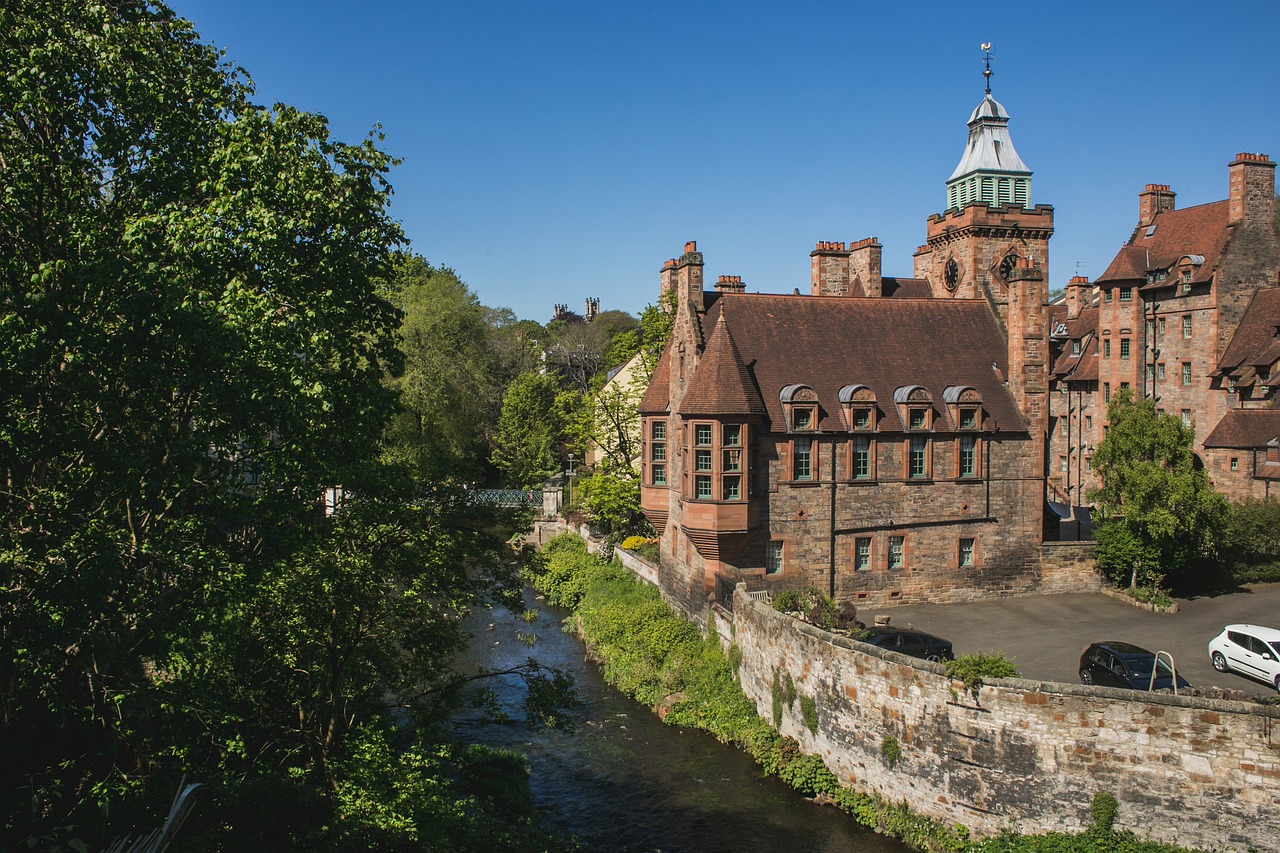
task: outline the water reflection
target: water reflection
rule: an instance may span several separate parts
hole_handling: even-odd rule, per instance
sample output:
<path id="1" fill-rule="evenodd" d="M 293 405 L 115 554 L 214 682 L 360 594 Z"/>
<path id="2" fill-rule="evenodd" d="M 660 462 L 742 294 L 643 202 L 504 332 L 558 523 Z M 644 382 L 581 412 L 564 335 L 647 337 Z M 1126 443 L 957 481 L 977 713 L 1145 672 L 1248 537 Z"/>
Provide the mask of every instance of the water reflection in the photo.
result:
<path id="1" fill-rule="evenodd" d="M 585 705 L 580 724 L 573 732 L 527 728 L 521 724 L 487 725 L 461 720 L 469 736 L 487 744 L 518 749 L 530 757 L 533 802 L 554 827 L 579 837 L 594 851 L 685 853 L 763 853 L 781 850 L 825 853 L 903 853 L 908 847 L 874 834 L 835 809 L 811 803 L 774 777 L 765 777 L 749 757 L 701 732 L 665 726 L 651 713 L 603 683 L 597 667 L 584 662 L 581 644 L 560 630 L 563 615 L 526 591 L 526 602 L 541 615 L 532 624 L 499 609 L 472 614 L 471 626 L 477 638 L 461 667 L 501 669 L 517 665 L 529 658 L 573 673 Z M 499 705 L 514 719 L 522 719 L 523 684 L 514 678 L 497 686 Z M 518 636 L 537 636 L 530 646 Z"/>

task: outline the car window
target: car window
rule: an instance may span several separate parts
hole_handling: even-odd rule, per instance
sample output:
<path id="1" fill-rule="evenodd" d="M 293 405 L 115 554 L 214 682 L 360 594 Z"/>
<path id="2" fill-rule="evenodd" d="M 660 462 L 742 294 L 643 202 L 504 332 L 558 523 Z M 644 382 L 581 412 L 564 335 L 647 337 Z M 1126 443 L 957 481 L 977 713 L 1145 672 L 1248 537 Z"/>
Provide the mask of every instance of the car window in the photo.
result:
<path id="1" fill-rule="evenodd" d="M 1251 649 L 1255 654 L 1262 655 L 1270 654 L 1271 650 L 1269 646 L 1261 640 L 1255 637 L 1250 637 L 1251 645 Z"/>
<path id="2" fill-rule="evenodd" d="M 1247 649 L 1249 648 L 1249 638 L 1245 635 L 1238 632 L 1229 631 L 1227 635 L 1229 640 L 1233 643 Z"/>
<path id="3" fill-rule="evenodd" d="M 903 647 L 917 647 L 924 644 L 923 638 L 917 635 L 902 635 L 901 639 Z"/>
<path id="4" fill-rule="evenodd" d="M 1280 657 L 1280 641 L 1274 641 L 1270 644 L 1273 652 L 1279 659 Z"/>

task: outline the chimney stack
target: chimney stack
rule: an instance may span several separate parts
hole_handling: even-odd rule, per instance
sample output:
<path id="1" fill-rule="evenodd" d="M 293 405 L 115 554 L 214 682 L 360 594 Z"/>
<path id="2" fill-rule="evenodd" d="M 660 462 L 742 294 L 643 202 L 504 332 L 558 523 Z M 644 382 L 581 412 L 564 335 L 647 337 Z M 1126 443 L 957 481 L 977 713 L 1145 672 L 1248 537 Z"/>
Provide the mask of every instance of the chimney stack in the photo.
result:
<path id="1" fill-rule="evenodd" d="M 1176 195 L 1167 184 L 1147 184 L 1145 190 L 1139 194 L 1140 209 L 1138 226 L 1142 228 L 1151 225 L 1157 214 L 1173 211 L 1175 207 L 1175 201 Z"/>
<path id="2" fill-rule="evenodd" d="M 1229 165 L 1229 223 L 1244 221 L 1268 225 L 1273 223 L 1275 212 L 1275 163 L 1264 154 L 1240 153 Z"/>
<path id="3" fill-rule="evenodd" d="M 1065 300 L 1067 308 L 1067 319 L 1074 319 L 1078 317 L 1085 298 L 1085 294 L 1091 291 L 1090 281 L 1087 277 L 1078 275 L 1072 277 L 1065 288 Z"/>
<path id="4" fill-rule="evenodd" d="M 722 293 L 745 293 L 745 286 L 740 276 L 720 275 L 715 286 L 716 291 Z"/>
<path id="5" fill-rule="evenodd" d="M 875 237 L 869 237 L 849 245 L 849 272 L 851 289 L 869 297 L 882 297 L 882 281 L 881 268 L 882 246 Z"/>
<path id="6" fill-rule="evenodd" d="M 850 295 L 849 259 L 844 242 L 819 241 L 811 254 L 811 294 L 817 296 L 845 296 Z"/>

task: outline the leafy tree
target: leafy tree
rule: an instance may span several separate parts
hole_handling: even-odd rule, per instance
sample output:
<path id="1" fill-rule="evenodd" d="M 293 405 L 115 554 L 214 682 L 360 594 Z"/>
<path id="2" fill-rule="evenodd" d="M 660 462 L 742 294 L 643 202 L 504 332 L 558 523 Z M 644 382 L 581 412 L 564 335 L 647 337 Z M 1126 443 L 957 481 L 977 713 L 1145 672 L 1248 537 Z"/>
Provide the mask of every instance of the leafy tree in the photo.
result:
<path id="1" fill-rule="evenodd" d="M 1091 462 L 1103 485 L 1091 494 L 1101 520 L 1097 530 L 1099 564 L 1116 583 L 1137 586 L 1146 577 L 1157 583 L 1169 573 L 1183 569 L 1192 559 L 1218 545 L 1226 515 L 1226 500 L 1213 490 L 1193 451 L 1194 431 L 1174 416 L 1156 413 L 1153 400 L 1136 400 L 1127 388 L 1113 395 L 1108 410 L 1109 427 Z"/>
<path id="2" fill-rule="evenodd" d="M 538 485 L 561 470 L 559 450 L 563 440 L 565 419 L 559 383 L 555 377 L 538 373 L 520 374 L 508 388 L 504 398 L 493 453 L 493 461 L 509 484 L 522 489 Z"/>
<path id="3" fill-rule="evenodd" d="M 228 822 L 227 802 L 289 803 L 314 826 L 343 813 L 344 771 L 391 696 L 424 713 L 453 677 L 441 664 L 460 641 L 455 616 L 468 600 L 504 597 L 509 580 L 484 574 L 499 542 L 449 488 L 426 492 L 403 466 L 379 465 L 380 441 L 396 399 L 386 380 L 402 373 L 398 312 L 391 302 L 392 256 L 402 234 L 387 214 L 389 158 L 374 135 L 352 146 L 331 139 L 322 116 L 253 104 L 251 84 L 164 6 L 146 1 L 11 0 L 0 12 L 0 358 L 7 374 L 0 386 L 0 563 L 0 848 L 48 836 L 68 844 L 123 835 L 152 802 L 167 804 L 179 775 L 189 772 L 208 784 Z M 342 510 L 326 521 L 318 505 L 326 486 L 348 494 Z M 318 850 L 291 828 L 281 844 Z M 457 305 L 470 310 L 464 289 L 445 278 Z"/>
<path id="4" fill-rule="evenodd" d="M 651 304 L 644 309 L 640 317 L 640 347 L 646 380 L 651 376 L 655 368 L 672 330 L 677 302 L 676 293 L 673 289 L 662 294 L 656 304 Z"/>
<path id="5" fill-rule="evenodd" d="M 491 314 L 451 269 L 434 267 L 418 255 L 397 254 L 389 288 L 393 302 L 404 312 L 400 335 L 406 369 L 392 384 L 399 391 L 403 408 L 393 423 L 389 441 L 393 453 L 412 457 L 425 476 L 437 477 L 451 474 L 464 479 L 477 479 L 476 462 L 496 426 L 503 386 L 500 356 L 492 344 Z"/>
<path id="6" fill-rule="evenodd" d="M 639 510 L 639 482 L 637 478 L 629 478 L 597 472 L 575 480 L 574 501 L 585 513 L 589 521 L 607 535 L 622 534 L 642 529 L 646 522 Z"/>

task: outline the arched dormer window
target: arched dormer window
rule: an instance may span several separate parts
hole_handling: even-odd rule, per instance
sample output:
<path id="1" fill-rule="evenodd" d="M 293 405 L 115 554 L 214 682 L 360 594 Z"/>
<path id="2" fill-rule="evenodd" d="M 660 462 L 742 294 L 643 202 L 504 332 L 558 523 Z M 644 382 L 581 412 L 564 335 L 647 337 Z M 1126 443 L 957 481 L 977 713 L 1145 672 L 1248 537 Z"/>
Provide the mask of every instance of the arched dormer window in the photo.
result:
<path id="1" fill-rule="evenodd" d="M 810 386 L 803 384 L 792 384 L 783 388 L 779 395 L 789 432 L 812 432 L 817 430 L 819 415 L 818 396 Z"/>
<path id="2" fill-rule="evenodd" d="M 943 400 L 957 431 L 979 431 L 983 423 L 982 398 L 980 392 L 972 386 L 950 386 L 943 391 Z"/>
<path id="3" fill-rule="evenodd" d="M 851 384 L 840 388 L 839 399 L 847 427 L 851 432 L 867 432 L 876 430 L 878 422 L 875 392 L 866 385 Z"/>
<path id="4" fill-rule="evenodd" d="M 917 385 L 901 386 L 895 390 L 894 398 L 904 430 L 910 432 L 932 431 L 933 427 L 933 404 L 932 395 L 927 388 Z"/>

